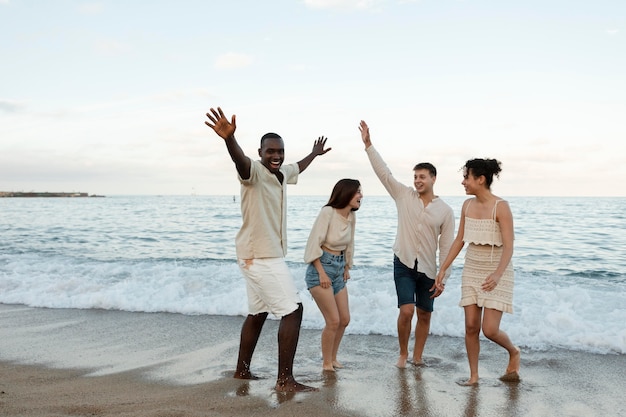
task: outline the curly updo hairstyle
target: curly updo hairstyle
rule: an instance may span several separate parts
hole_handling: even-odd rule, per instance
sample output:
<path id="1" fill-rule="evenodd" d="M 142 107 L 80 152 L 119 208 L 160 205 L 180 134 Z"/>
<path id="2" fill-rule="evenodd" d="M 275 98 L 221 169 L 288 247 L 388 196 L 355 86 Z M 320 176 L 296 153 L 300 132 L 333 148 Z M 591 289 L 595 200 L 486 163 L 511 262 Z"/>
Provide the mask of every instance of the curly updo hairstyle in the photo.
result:
<path id="1" fill-rule="evenodd" d="M 501 162 L 495 159 L 489 159 L 475 158 L 467 161 L 463 167 L 467 173 L 477 178 L 477 177 L 484 176 L 486 181 L 487 188 L 489 189 L 493 181 L 494 175 L 499 178 L 499 174 L 502 170 L 501 166 Z"/>

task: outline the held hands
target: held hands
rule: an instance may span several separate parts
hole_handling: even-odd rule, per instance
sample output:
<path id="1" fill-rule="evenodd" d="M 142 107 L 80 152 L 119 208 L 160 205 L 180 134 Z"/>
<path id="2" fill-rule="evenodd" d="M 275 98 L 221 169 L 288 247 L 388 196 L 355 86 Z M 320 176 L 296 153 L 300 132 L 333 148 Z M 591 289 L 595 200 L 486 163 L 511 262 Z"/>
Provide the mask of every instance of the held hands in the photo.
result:
<path id="1" fill-rule="evenodd" d="M 205 124 L 213 129 L 215 132 L 217 134 L 224 139 L 232 138 L 236 129 L 236 116 L 232 114 L 232 118 L 230 122 L 228 120 L 225 116 L 221 108 L 218 106 L 217 111 L 211 107 L 210 112 L 212 113 L 205 113 L 212 123 L 205 121 Z"/>
<path id="2" fill-rule="evenodd" d="M 445 271 L 439 271 L 435 280 L 435 282 L 432 287 L 431 286 L 430 292 L 434 292 L 432 296 L 429 298 L 435 298 L 442 294 L 445 289 L 445 285 L 443 281 L 445 275 Z"/>
<path id="3" fill-rule="evenodd" d="M 323 155 L 332 149 L 333 148 L 330 148 L 324 149 L 324 147 L 328 138 L 324 137 L 325 136 L 320 136 L 314 143 L 313 147 L 312 152 L 315 156 Z"/>
<path id="4" fill-rule="evenodd" d="M 361 137 L 366 149 L 371 146 L 371 140 L 369 130 L 369 128 L 365 121 L 361 120 L 359 127 L 359 129 L 361 133 Z"/>

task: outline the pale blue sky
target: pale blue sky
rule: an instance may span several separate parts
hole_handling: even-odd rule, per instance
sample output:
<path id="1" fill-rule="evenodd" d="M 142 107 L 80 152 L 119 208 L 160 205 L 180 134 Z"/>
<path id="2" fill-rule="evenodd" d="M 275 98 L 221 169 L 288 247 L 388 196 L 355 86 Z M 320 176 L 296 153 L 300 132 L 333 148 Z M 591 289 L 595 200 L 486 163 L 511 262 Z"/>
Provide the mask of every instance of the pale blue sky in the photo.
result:
<path id="1" fill-rule="evenodd" d="M 371 170 L 360 139 L 358 124 L 362 118 L 370 124 L 373 141 L 397 178 L 410 185 L 414 163 L 430 160 L 439 169 L 436 192 L 441 195 L 463 195 L 460 168 L 469 157 L 495 157 L 503 162 L 503 172 L 492 188 L 498 195 L 626 196 L 626 1 L 375 0 L 167 1 L 44 1 L 0 0 L 0 191 L 81 191 L 96 194 L 239 194 L 235 171 L 222 140 L 204 125 L 206 111 L 220 105 L 228 115 L 237 114 L 237 137 L 246 154 L 256 159 L 260 135 L 272 130 L 285 138 L 287 163 L 304 158 L 317 136 L 326 135 L 333 150 L 315 161 L 290 193 L 327 195 L 338 178 L 360 178 L 366 196 L 386 194 Z"/>

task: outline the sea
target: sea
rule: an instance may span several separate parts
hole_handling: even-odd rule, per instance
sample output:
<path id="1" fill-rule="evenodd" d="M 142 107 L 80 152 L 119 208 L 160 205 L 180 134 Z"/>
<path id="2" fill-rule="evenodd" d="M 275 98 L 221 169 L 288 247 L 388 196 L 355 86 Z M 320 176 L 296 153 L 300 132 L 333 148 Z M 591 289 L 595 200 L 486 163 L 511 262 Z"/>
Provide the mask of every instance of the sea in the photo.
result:
<path id="1" fill-rule="evenodd" d="M 0 198 L 0 303 L 52 309 L 100 309 L 136 312 L 166 312 L 184 315 L 246 316 L 247 312 L 245 283 L 236 263 L 234 240 L 241 223 L 239 196 L 114 196 L 98 198 Z M 514 314 L 504 314 L 501 326 L 516 344 L 531 350 L 563 349 L 604 354 L 626 355 L 626 198 L 570 197 L 515 197 L 508 198 L 514 217 L 515 229 L 514 269 L 515 273 Z M 354 265 L 348 285 L 351 319 L 347 334 L 396 335 L 397 308 L 392 269 L 392 247 L 396 233 L 396 208 L 389 196 L 365 196 L 357 216 Z M 304 304 L 303 328 L 322 329 L 325 322 L 304 284 L 305 268 L 303 254 L 309 230 L 328 196 L 293 196 L 288 197 L 288 264 Z M 436 299 L 430 334 L 461 338 L 465 335 L 463 309 L 458 306 L 464 250 L 455 261 L 444 294 Z M 444 197 L 456 213 L 456 226 L 464 196 Z"/>

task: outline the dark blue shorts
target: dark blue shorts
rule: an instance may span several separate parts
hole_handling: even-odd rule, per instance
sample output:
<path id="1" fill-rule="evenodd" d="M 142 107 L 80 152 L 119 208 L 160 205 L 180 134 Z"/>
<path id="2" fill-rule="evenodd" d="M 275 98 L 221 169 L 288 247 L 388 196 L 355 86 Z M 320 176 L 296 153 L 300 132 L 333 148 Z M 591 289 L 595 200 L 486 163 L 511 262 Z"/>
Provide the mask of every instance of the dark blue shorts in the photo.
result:
<path id="1" fill-rule="evenodd" d="M 414 267 L 410 268 L 405 265 L 394 255 L 394 279 L 398 302 L 398 307 L 405 304 L 413 304 L 422 310 L 429 312 L 433 312 L 434 299 L 430 298 L 434 292 L 430 291 L 436 280 L 428 278 L 424 273 L 417 271 L 417 260 Z"/>
<path id="2" fill-rule="evenodd" d="M 323 251 L 320 261 L 324 270 L 330 279 L 334 294 L 336 294 L 345 287 L 344 275 L 345 265 L 344 255 L 334 255 L 327 252 Z M 305 276 L 305 280 L 308 290 L 320 284 L 319 274 L 311 262 L 310 264 L 308 264 Z"/>

